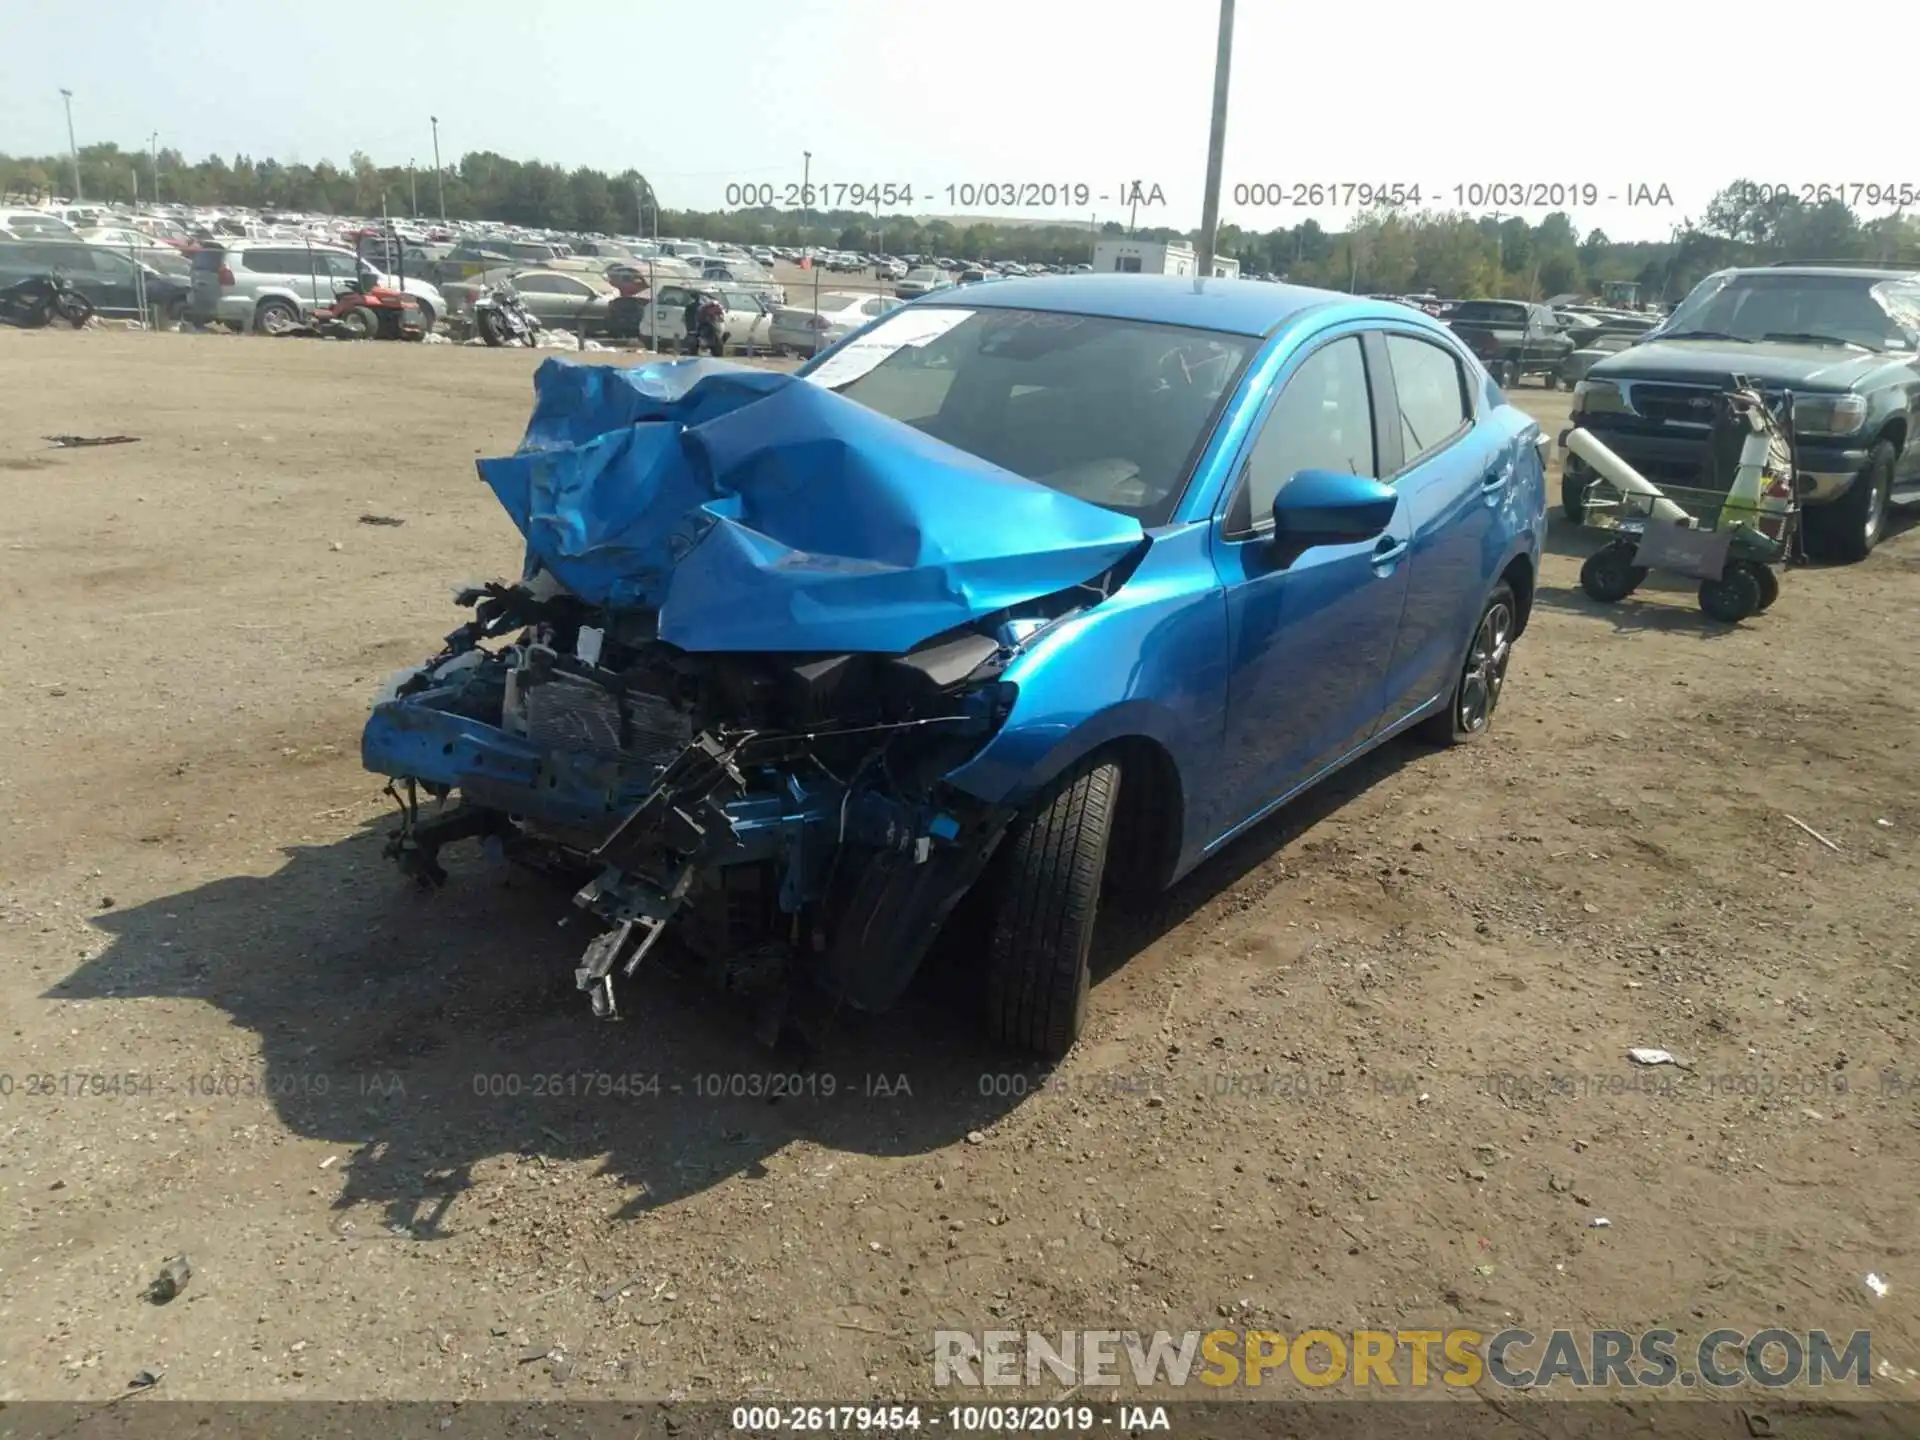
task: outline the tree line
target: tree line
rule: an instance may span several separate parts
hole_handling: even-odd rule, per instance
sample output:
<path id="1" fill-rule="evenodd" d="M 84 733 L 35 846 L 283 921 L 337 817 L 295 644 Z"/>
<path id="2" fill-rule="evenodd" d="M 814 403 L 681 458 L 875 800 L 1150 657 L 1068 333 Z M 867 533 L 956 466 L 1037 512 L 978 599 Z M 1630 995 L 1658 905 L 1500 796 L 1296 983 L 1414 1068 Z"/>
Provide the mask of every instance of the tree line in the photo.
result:
<path id="1" fill-rule="evenodd" d="M 614 173 L 473 151 L 445 168 L 383 165 L 356 151 L 344 167 L 214 155 L 192 162 L 175 150 L 138 151 L 101 143 L 79 151 L 80 192 L 89 199 L 123 202 L 137 198 L 272 211 L 479 221 L 571 233 L 684 235 L 708 240 L 1046 263 L 1088 263 L 1096 239 L 1129 234 L 1121 224 L 953 221 L 843 211 L 740 210 L 717 212 L 661 209 L 644 174 L 633 168 Z M 1567 213 L 1551 213 L 1538 220 L 1380 206 L 1360 213 L 1344 231 L 1326 230 L 1313 221 L 1261 231 L 1223 224 L 1216 249 L 1250 271 L 1345 291 L 1542 298 L 1568 292 L 1596 293 L 1606 281 L 1635 282 L 1645 299 L 1676 299 L 1706 274 L 1725 265 L 1791 258 L 1912 260 L 1920 249 L 1920 222 L 1903 214 L 1865 220 L 1839 198 L 1808 203 L 1792 193 L 1736 181 L 1717 194 L 1701 216 L 1681 219 L 1663 241 L 1616 242 L 1597 228 L 1581 234 Z M 0 192 L 28 201 L 72 190 L 72 165 L 68 157 L 0 157 Z M 1192 231 L 1145 227 L 1130 233 L 1149 240 L 1195 239 Z"/>

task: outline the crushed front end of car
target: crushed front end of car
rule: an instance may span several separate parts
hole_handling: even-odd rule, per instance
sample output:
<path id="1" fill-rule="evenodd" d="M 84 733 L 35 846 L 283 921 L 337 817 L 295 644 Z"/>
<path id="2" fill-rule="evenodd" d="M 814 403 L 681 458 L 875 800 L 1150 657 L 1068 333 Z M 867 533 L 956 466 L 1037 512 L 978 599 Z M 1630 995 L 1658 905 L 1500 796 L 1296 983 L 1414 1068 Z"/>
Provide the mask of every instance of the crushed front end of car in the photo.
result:
<path id="1" fill-rule="evenodd" d="M 945 919 L 986 866 L 1014 812 L 964 793 L 945 778 L 989 743 L 1014 703 L 1004 669 L 1052 621 L 1100 599 L 1147 543 L 1136 521 L 1021 479 L 801 379 L 704 361 L 619 369 L 552 359 L 537 372 L 535 413 L 519 452 L 478 467 L 528 541 L 521 579 L 478 586 L 459 597 L 472 614 L 435 657 L 389 681 L 364 727 L 363 764 L 388 779 L 402 815 L 387 852 L 422 885 L 444 882 L 441 848 L 468 839 L 583 880 L 574 902 L 603 923 L 574 974 L 600 1016 L 616 1015 L 615 976 L 632 974 L 672 923 L 681 950 L 762 1000 L 771 1032 L 800 992 L 880 1011 L 903 991 Z"/>

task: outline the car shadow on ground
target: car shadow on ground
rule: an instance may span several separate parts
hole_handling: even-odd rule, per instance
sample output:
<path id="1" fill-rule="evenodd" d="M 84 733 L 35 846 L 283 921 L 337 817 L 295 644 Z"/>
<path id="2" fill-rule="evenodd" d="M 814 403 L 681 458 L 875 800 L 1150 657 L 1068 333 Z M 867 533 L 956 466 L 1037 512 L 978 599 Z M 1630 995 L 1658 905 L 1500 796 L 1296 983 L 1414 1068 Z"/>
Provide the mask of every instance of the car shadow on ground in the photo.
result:
<path id="1" fill-rule="evenodd" d="M 629 1193 L 618 1218 L 630 1218 L 739 1176 L 758 1178 L 769 1159 L 798 1139 L 835 1151 L 880 1156 L 929 1154 L 989 1126 L 1043 1085 L 1046 1068 L 987 1048 L 975 1023 L 977 970 L 943 944 L 899 1007 L 881 1018 L 842 1013 L 810 1056 L 799 1060 L 757 1043 L 748 1007 L 704 982 L 648 968 L 623 984 L 618 1023 L 595 1021 L 571 974 L 592 931 L 560 883 L 453 849 L 446 854 L 451 881 L 431 894 L 414 890 L 382 856 L 383 824 L 329 844 L 287 848 L 285 864 L 268 875 L 237 875 L 92 917 L 111 943 L 46 994 L 57 1000 L 190 999 L 216 1007 L 255 1041 L 148 1063 L 190 1109 L 265 1098 L 293 1134 L 341 1148 L 339 1208 L 383 1206 L 385 1223 L 426 1241 L 451 1234 L 453 1204 L 486 1162 L 517 1157 L 530 1165 L 594 1160 Z M 1096 974 L 1106 975 L 1327 813 L 1419 752 L 1411 742 L 1396 740 L 1235 842 L 1143 914 L 1110 912 L 1095 940 Z"/>

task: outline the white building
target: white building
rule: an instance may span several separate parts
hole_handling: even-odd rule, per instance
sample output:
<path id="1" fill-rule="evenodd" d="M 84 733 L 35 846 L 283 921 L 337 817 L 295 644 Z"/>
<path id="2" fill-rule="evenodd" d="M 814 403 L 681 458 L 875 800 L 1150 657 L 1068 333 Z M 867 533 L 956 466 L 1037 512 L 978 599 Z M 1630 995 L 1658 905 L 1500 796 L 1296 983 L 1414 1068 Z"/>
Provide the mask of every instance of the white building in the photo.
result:
<path id="1" fill-rule="evenodd" d="M 1175 275 L 1197 274 L 1198 264 L 1197 255 L 1192 245 L 1183 241 L 1146 241 L 1123 238 L 1101 238 L 1096 241 L 1092 270 L 1097 273 L 1137 273 Z M 1217 278 L 1238 278 L 1240 268 L 1236 259 L 1215 256 L 1212 275 Z"/>

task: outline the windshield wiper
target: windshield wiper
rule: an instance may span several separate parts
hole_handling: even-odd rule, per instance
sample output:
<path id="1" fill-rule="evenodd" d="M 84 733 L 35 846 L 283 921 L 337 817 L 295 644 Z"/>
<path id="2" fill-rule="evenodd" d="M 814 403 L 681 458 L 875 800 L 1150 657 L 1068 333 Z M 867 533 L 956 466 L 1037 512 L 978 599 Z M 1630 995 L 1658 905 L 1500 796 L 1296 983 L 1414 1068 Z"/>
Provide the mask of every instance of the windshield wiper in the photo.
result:
<path id="1" fill-rule="evenodd" d="M 1664 341 L 1671 340 L 1701 339 L 1731 341 L 1739 343 L 1753 343 L 1750 338 L 1720 332 L 1704 330 L 1690 330 L 1654 335 L 1647 338 Z"/>
<path id="2" fill-rule="evenodd" d="M 1808 332 L 1769 332 L 1762 337 L 1764 341 L 1773 341 L 1836 345 L 1865 352 L 1870 348 L 1856 342 L 1836 337 Z"/>

